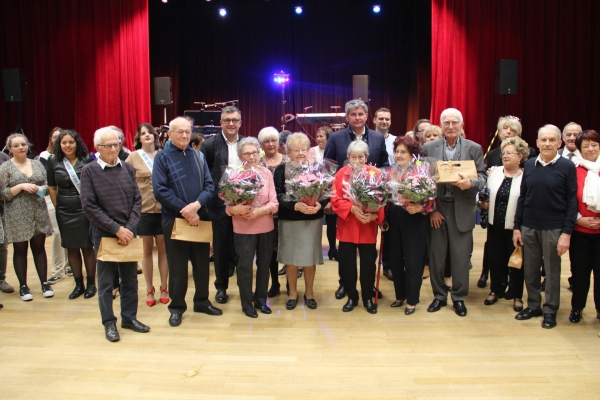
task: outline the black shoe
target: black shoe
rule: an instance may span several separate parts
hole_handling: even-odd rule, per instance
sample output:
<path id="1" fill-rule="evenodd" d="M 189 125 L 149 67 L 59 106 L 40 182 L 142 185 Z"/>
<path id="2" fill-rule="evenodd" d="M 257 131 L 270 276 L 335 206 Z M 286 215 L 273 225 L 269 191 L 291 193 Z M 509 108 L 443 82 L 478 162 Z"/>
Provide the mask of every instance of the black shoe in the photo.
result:
<path id="1" fill-rule="evenodd" d="M 116 342 L 120 340 L 120 337 L 116 327 L 116 323 L 112 322 L 105 326 L 105 333 L 106 339 L 110 342 Z"/>
<path id="2" fill-rule="evenodd" d="M 377 288 L 373 287 L 373 296 L 374 298 L 377 292 L 377 295 L 378 299 L 382 299 L 383 297 L 383 295 L 381 291 L 377 291 Z"/>
<path id="3" fill-rule="evenodd" d="M 509 288 L 505 293 L 503 297 L 503 298 L 507 300 L 511 300 L 515 299 L 515 295 L 512 290 L 513 289 L 509 287 Z"/>
<path id="4" fill-rule="evenodd" d="M 377 305 L 373 303 L 374 302 L 370 299 L 366 299 L 368 300 L 363 300 L 363 306 L 365 307 L 366 311 L 370 313 L 371 314 L 376 314 L 377 312 Z"/>
<path id="5" fill-rule="evenodd" d="M 467 309 L 464 303 L 464 301 L 460 300 L 453 302 L 453 307 L 455 311 L 456 315 L 460 316 L 461 317 L 465 317 L 467 314 Z"/>
<path id="6" fill-rule="evenodd" d="M 150 327 L 147 326 L 139 321 L 135 319 L 134 320 L 124 321 L 122 321 L 121 326 L 121 327 L 125 329 L 130 329 L 138 333 L 146 333 L 150 331 Z"/>
<path id="7" fill-rule="evenodd" d="M 182 321 L 182 314 L 175 313 L 171 314 L 171 315 L 169 319 L 169 325 L 173 327 L 177 327 L 177 326 L 181 325 Z"/>
<path id="8" fill-rule="evenodd" d="M 485 288 L 488 278 L 489 271 L 487 269 L 483 269 L 482 272 L 482 273 L 477 283 L 477 286 L 480 288 Z"/>
<path id="9" fill-rule="evenodd" d="M 340 285 L 336 291 L 335 294 L 335 298 L 339 300 L 340 299 L 344 298 L 346 295 L 345 285 Z"/>
<path id="10" fill-rule="evenodd" d="M 286 265 L 282 265 L 284 266 L 278 271 L 278 275 L 286 275 Z"/>
<path id="11" fill-rule="evenodd" d="M 546 283 L 546 279 L 545 277 L 541 283 L 540 288 L 540 292 L 544 292 L 545 290 Z"/>
<path id="12" fill-rule="evenodd" d="M 297 276 L 297 278 L 301 278 L 303 273 L 303 270 L 302 269 L 298 269 Z"/>
<path id="13" fill-rule="evenodd" d="M 523 300 L 519 298 L 515 298 L 514 301 L 513 305 L 513 309 L 515 312 L 519 312 L 523 311 Z M 517 301 L 518 302 L 522 304 L 520 306 L 516 305 Z"/>
<path id="14" fill-rule="evenodd" d="M 297 295 L 296 299 L 291 299 L 286 302 L 286 309 L 291 310 L 293 310 L 297 305 L 297 301 L 298 303 L 299 296 Z"/>
<path id="15" fill-rule="evenodd" d="M 317 303 L 315 299 L 308 299 L 307 300 L 306 295 L 304 295 L 304 301 L 306 305 L 309 309 L 316 309 L 317 307 Z"/>
<path id="16" fill-rule="evenodd" d="M 405 315 L 410 315 L 414 313 L 415 313 L 416 309 L 416 305 L 415 307 L 411 309 L 407 307 L 405 309 Z"/>
<path id="17" fill-rule="evenodd" d="M 266 305 L 261 305 L 257 303 L 254 303 L 254 308 L 259 309 L 260 309 L 260 312 L 264 314 L 271 314 L 272 312 L 272 310 Z"/>
<path id="18" fill-rule="evenodd" d="M 549 329 L 554 328 L 556 325 L 556 314 L 546 313 L 545 312 L 544 317 L 542 323 L 542 328 Z"/>
<path id="19" fill-rule="evenodd" d="M 357 301 L 356 300 L 348 299 L 347 303 L 344 305 L 342 311 L 345 312 L 349 312 L 353 310 L 357 303 Z"/>
<path id="20" fill-rule="evenodd" d="M 254 318 L 258 318 L 258 314 L 255 309 L 251 308 L 243 308 L 242 310 L 247 317 Z"/>
<path id="21" fill-rule="evenodd" d="M 429 306 L 427 309 L 428 313 L 429 311 L 430 313 L 439 311 L 442 308 L 440 307 L 444 307 L 447 305 L 447 301 L 443 301 L 438 299 L 434 299 L 434 300 Z"/>
<path id="22" fill-rule="evenodd" d="M 218 303 L 223 304 L 227 303 L 228 299 L 228 297 L 226 293 L 226 290 L 222 289 L 218 289 L 216 295 L 215 294 L 215 299 L 217 302 Z"/>
<path id="23" fill-rule="evenodd" d="M 74 278 L 75 282 L 75 287 L 71 294 L 69 295 L 69 299 L 72 300 L 77 298 L 84 294 L 85 290 L 85 287 L 83 281 L 83 277 L 79 277 L 81 278 Z"/>
<path id="24" fill-rule="evenodd" d="M 275 297 L 280 294 L 280 285 L 278 284 L 277 286 L 273 285 L 269 290 L 267 294 L 268 298 L 272 298 Z"/>
<path id="25" fill-rule="evenodd" d="M 573 309 L 570 314 L 569 319 L 571 323 L 579 323 L 581 319 L 582 315 L 582 311 Z"/>
<path id="26" fill-rule="evenodd" d="M 388 269 L 383 271 L 383 276 L 385 276 L 388 280 L 393 281 L 393 275 L 391 269 Z"/>
<path id="27" fill-rule="evenodd" d="M 390 306 L 390 307 L 395 308 L 400 307 L 404 304 L 405 300 L 406 299 L 401 299 L 403 300 L 397 300 L 393 302 Z"/>
<path id="28" fill-rule="evenodd" d="M 211 254 L 209 258 L 209 262 L 214 262 L 214 254 L 215 253 Z"/>
<path id="29" fill-rule="evenodd" d="M 514 319 L 521 320 L 528 320 L 532 318 L 533 317 L 542 316 L 542 310 L 540 309 L 534 310 L 528 307 L 527 307 L 516 315 Z"/>
<path id="30" fill-rule="evenodd" d="M 84 293 L 84 298 L 87 299 L 94 297 L 97 292 L 97 289 L 95 283 L 95 279 L 93 278 L 88 277 L 87 280 L 87 287 Z"/>
<path id="31" fill-rule="evenodd" d="M 223 314 L 222 310 L 213 306 L 212 304 L 207 304 L 209 305 L 204 305 L 194 306 L 193 312 L 204 313 L 213 316 L 219 316 Z"/>
<path id="32" fill-rule="evenodd" d="M 328 252 L 328 256 L 329 260 L 335 261 L 339 261 L 338 252 L 338 250 L 336 249 L 330 249 Z"/>
<path id="33" fill-rule="evenodd" d="M 493 296 L 493 299 L 489 300 L 491 299 L 486 298 L 484 301 L 484 305 L 488 306 L 491 305 L 495 304 L 498 300 L 498 296 L 493 292 L 490 292 L 488 296 L 488 297 Z"/>

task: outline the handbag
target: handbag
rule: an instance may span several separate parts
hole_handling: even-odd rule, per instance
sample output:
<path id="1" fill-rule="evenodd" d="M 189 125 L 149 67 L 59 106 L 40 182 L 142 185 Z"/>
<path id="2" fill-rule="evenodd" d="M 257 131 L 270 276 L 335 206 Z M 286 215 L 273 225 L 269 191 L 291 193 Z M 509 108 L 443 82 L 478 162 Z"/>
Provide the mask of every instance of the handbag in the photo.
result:
<path id="1" fill-rule="evenodd" d="M 142 261 L 143 257 L 143 239 L 138 237 L 132 238 L 128 245 L 122 245 L 118 243 L 117 238 L 106 237 L 102 237 L 98 250 L 97 256 L 97 260 L 108 262 L 135 262 Z"/>
<path id="2" fill-rule="evenodd" d="M 522 267 L 523 259 L 522 246 L 517 246 L 509 259 L 508 266 L 512 268 L 519 269 L 523 268 Z"/>
<path id="3" fill-rule="evenodd" d="M 182 218 L 176 218 L 174 222 L 171 239 L 185 241 L 196 242 L 211 243 L 213 238 L 212 229 L 212 223 L 209 221 L 200 221 L 198 226 L 190 226 L 187 220 Z"/>
<path id="4" fill-rule="evenodd" d="M 438 160 L 436 164 L 436 174 L 435 172 L 436 183 L 452 183 L 457 182 L 462 179 L 459 175 L 460 173 L 471 179 L 478 179 L 477 171 L 474 160 L 458 160 L 446 161 Z"/>

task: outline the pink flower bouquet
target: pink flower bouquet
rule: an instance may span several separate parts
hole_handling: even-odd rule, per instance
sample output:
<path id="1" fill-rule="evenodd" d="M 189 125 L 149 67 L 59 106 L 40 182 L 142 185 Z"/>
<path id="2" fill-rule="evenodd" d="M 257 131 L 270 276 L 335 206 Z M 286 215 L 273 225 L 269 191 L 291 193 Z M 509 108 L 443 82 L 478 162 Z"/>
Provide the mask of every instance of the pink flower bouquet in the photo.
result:
<path id="1" fill-rule="evenodd" d="M 315 206 L 318 202 L 331 197 L 331 188 L 335 172 L 335 166 L 331 163 L 326 161 L 323 163 L 310 163 L 300 164 L 288 163 L 286 166 L 286 178 L 285 182 L 286 192 L 285 201 L 302 202 L 310 206 Z"/>
<path id="2" fill-rule="evenodd" d="M 437 192 L 437 187 L 435 180 L 430 171 L 429 164 L 425 161 L 421 160 L 419 156 L 414 156 L 412 161 L 408 165 L 403 168 L 397 166 L 392 169 L 388 185 L 389 189 L 392 194 L 392 200 L 396 205 L 405 206 L 411 203 L 415 203 L 422 204 L 428 201 L 435 199 Z"/>
<path id="3" fill-rule="evenodd" d="M 361 207 L 364 212 L 377 212 L 381 207 L 385 206 L 391 197 L 387 186 L 387 174 L 383 171 L 375 168 L 371 169 L 361 168 L 352 172 L 350 179 L 344 181 L 345 189 L 345 197 L 353 201 L 355 205 Z"/>
<path id="4" fill-rule="evenodd" d="M 260 193 L 264 187 L 263 178 L 257 169 L 251 168 L 247 169 L 243 166 L 237 169 L 227 168 L 220 181 L 218 186 L 219 192 L 218 196 L 227 204 L 231 205 L 244 204 L 252 204 Z"/>

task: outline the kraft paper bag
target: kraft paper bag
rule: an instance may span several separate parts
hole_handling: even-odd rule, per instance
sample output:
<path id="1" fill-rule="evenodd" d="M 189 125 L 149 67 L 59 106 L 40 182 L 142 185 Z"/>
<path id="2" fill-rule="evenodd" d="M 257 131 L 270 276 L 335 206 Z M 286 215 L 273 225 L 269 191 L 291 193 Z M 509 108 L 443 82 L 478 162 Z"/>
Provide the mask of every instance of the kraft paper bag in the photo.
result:
<path id="1" fill-rule="evenodd" d="M 198 226 L 190 226 L 186 219 L 176 218 L 172 229 L 171 239 L 194 242 L 200 242 L 211 243 L 213 238 L 212 231 L 212 223 L 209 221 L 200 221 Z"/>
<path id="2" fill-rule="evenodd" d="M 97 255 L 97 260 L 108 262 L 135 262 L 142 261 L 143 257 L 143 239 L 138 237 L 131 240 L 127 246 L 122 245 L 117 242 L 118 238 L 103 237 L 101 240 Z"/>
<path id="3" fill-rule="evenodd" d="M 509 259 L 508 266 L 512 268 L 519 269 L 521 269 L 523 261 L 522 246 L 517 246 Z"/>
<path id="4" fill-rule="evenodd" d="M 458 175 L 460 173 L 471 179 L 478 179 L 477 171 L 474 160 L 465 160 L 443 161 L 439 160 L 436 164 L 436 183 L 453 183 L 463 179 Z"/>

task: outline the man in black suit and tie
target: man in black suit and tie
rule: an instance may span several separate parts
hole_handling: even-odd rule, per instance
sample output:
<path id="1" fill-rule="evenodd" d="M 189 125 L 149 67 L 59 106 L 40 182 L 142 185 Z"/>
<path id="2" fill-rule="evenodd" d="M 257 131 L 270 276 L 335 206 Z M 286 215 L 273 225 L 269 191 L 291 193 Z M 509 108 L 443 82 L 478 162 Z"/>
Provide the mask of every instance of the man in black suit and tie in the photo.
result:
<path id="1" fill-rule="evenodd" d="M 431 243 L 429 256 L 431 283 L 435 299 L 428 308 L 428 312 L 435 312 L 447 304 L 448 288 L 443 280 L 447 254 L 449 254 L 452 268 L 452 281 L 451 296 L 456 314 L 462 317 L 466 316 L 467 310 L 464 301 L 468 293 L 469 283 L 469 262 L 473 244 L 473 232 L 476 216 L 476 194 L 484 185 L 487 177 L 483 161 L 482 147 L 475 142 L 458 137 L 464 125 L 461 111 L 450 107 L 441 113 L 441 124 L 444 138 L 424 144 L 423 151 L 425 155 L 437 160 L 475 160 L 478 179 L 470 179 L 461 174 L 462 179 L 454 183 L 438 185 L 437 202 L 437 209 L 430 214 L 431 229 L 430 234 Z"/>
<path id="2" fill-rule="evenodd" d="M 366 125 L 368 117 L 368 107 L 365 102 L 359 99 L 354 99 L 346 103 L 345 108 L 346 118 L 349 124 L 349 127 L 330 134 L 324 153 L 324 159 L 334 160 L 338 166 L 338 170 L 342 168 L 347 161 L 347 152 L 349 144 L 356 140 L 361 140 L 367 143 L 369 148 L 369 155 L 366 163 L 378 167 L 388 167 L 389 165 L 384 136 L 379 132 L 369 129 Z M 335 294 L 336 299 L 341 299 L 345 297 L 346 293 L 344 283 L 341 277 L 341 271 L 339 271 L 340 278 L 339 283 L 340 285 Z"/>
<path id="3" fill-rule="evenodd" d="M 577 139 L 582 132 L 582 129 L 580 125 L 574 122 L 570 122 L 563 128 L 562 135 L 562 142 L 564 143 L 564 147 L 558 150 L 558 154 L 565 158 L 571 160 L 574 155 L 581 157 L 575 143 Z"/>

